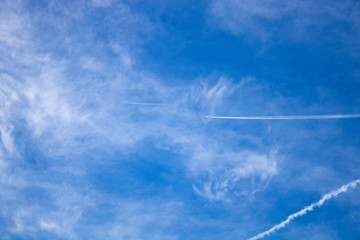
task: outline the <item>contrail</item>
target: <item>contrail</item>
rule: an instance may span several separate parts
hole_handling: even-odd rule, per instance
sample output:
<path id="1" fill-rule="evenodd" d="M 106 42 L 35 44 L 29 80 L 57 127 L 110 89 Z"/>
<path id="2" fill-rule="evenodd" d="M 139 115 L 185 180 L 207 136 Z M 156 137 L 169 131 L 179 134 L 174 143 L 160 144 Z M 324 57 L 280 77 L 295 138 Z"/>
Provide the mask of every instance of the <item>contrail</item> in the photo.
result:
<path id="1" fill-rule="evenodd" d="M 123 102 L 126 104 L 137 105 L 141 105 L 156 106 L 167 106 L 168 104 L 157 103 L 153 103 L 139 102 Z"/>
<path id="2" fill-rule="evenodd" d="M 248 239 L 249 240 L 257 240 L 269 235 L 274 232 L 284 227 L 296 218 L 303 215 L 307 214 L 307 212 L 312 211 L 317 207 L 321 207 L 324 203 L 326 201 L 338 196 L 339 194 L 347 191 L 350 187 L 354 188 L 360 183 L 360 179 L 359 179 L 352 181 L 342 186 L 336 190 L 322 196 L 322 198 L 318 201 L 310 205 L 305 207 L 301 210 L 287 217 L 287 219 L 276 225 L 268 230 L 258 234 L 255 236 Z"/>
<path id="3" fill-rule="evenodd" d="M 337 115 L 305 115 L 285 116 L 242 116 L 238 117 L 232 116 L 204 116 L 207 118 L 220 119 L 224 119 L 245 120 L 295 120 L 316 119 L 334 119 L 355 118 L 360 118 L 360 114 L 339 114 Z"/>

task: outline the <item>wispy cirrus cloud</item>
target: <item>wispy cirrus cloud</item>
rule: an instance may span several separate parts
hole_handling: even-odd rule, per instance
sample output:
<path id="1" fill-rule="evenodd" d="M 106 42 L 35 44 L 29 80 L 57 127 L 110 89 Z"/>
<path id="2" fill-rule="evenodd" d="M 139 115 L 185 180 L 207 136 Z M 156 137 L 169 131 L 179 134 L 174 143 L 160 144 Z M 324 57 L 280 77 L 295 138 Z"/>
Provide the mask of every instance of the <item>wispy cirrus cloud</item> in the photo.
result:
<path id="1" fill-rule="evenodd" d="M 309 190 L 319 192 L 324 182 L 335 184 L 343 179 L 332 164 L 335 151 L 344 152 L 344 142 L 336 142 L 321 152 L 329 162 L 317 162 L 303 158 L 304 154 L 313 154 L 335 138 L 342 128 L 325 120 L 321 126 L 300 125 L 302 121 L 289 121 L 284 124 L 274 121 L 212 121 L 204 116 L 230 112 L 240 116 L 262 114 L 286 114 L 295 108 L 302 112 L 342 112 L 338 104 L 335 111 L 315 104 L 310 107 L 302 105 L 293 96 L 283 97 L 279 91 L 275 94 L 248 69 L 238 74 L 215 73 L 217 69 L 210 69 L 189 78 L 180 76 L 182 83 L 174 83 L 174 79 L 149 72 L 148 47 L 166 35 L 161 28 L 175 25 L 173 12 L 167 17 L 165 9 L 150 15 L 145 2 L 93 1 L 39 1 L 33 4 L 22 1 L 1 1 L 0 28 L 3 33 L 0 37 L 0 190 L 0 238 L 45 239 L 120 239 L 202 239 L 232 238 L 236 236 L 246 237 L 253 225 L 257 225 L 256 211 L 268 211 L 276 208 L 276 197 L 288 195 L 291 190 L 303 193 Z M 250 15 L 245 19 L 263 18 L 267 21 L 280 21 L 287 18 L 286 11 L 296 11 L 286 2 L 276 6 L 271 1 L 265 4 L 268 10 L 258 10 L 255 6 L 243 11 Z M 249 226 L 248 230 L 236 230 L 235 225 Z M 211 2 L 220 6 L 213 14 L 221 14 L 221 2 Z M 307 186 L 314 180 L 322 179 L 318 185 Z M 266 198 L 277 187 L 277 196 Z M 229 31 L 237 35 L 246 34 L 246 30 L 238 32 Z M 225 8 L 242 8 L 235 3 Z M 354 148 L 348 155 L 356 155 L 358 150 Z M 176 0 L 171 7 L 178 10 Z M 356 166 L 351 169 L 356 173 Z"/>
<path id="2" fill-rule="evenodd" d="M 341 2 L 333 1 L 329 2 L 323 1 L 313 1 L 311 0 L 298 2 L 278 1 L 267 1 L 269 0 L 253 1 L 244 0 L 238 1 L 223 1 L 213 0 L 210 5 L 210 12 L 214 20 L 214 24 L 234 34 L 249 37 L 254 37 L 268 43 L 272 39 L 278 39 L 288 41 L 316 41 L 317 37 L 321 36 L 327 40 L 331 40 L 331 37 L 335 36 L 342 41 L 353 44 L 357 41 L 350 36 L 359 35 L 359 11 L 358 2 L 350 0 Z"/>
<path id="3" fill-rule="evenodd" d="M 20 236 L 25 238 L 48 237 L 82 239 L 86 231 L 101 239 L 107 234 L 111 238 L 129 238 L 176 239 L 177 235 L 169 230 L 169 224 L 180 212 L 171 206 L 165 212 L 155 204 L 147 204 L 146 200 L 131 205 L 126 197 L 105 196 L 101 188 L 94 188 L 87 166 L 106 166 L 125 159 L 127 153 L 136 153 L 144 148 L 143 142 L 149 139 L 159 139 L 151 147 L 157 149 L 170 148 L 182 158 L 176 165 L 185 171 L 187 180 L 200 187 L 194 191 L 210 201 L 224 201 L 229 190 L 234 189 L 239 182 L 259 178 L 257 186 L 262 186 L 276 171 L 276 159 L 268 156 L 267 151 L 233 151 L 219 140 L 210 137 L 204 129 L 202 116 L 217 109 L 225 98 L 233 94 L 253 78 L 246 78 L 241 84 L 234 84 L 232 80 L 222 75 L 199 79 L 190 84 L 174 87 L 163 84 L 160 77 L 133 69 L 135 62 L 130 55 L 136 44 L 123 42 L 125 36 L 133 38 L 135 43 L 140 43 L 142 34 L 132 31 L 133 26 L 150 26 L 149 22 L 120 3 L 113 6 L 123 9 L 109 20 L 109 39 L 105 38 L 106 44 L 98 46 L 96 28 L 82 29 L 87 23 L 88 15 L 95 11 L 106 11 L 107 2 L 95 1 L 96 10 L 84 3 L 79 3 L 71 10 L 67 4 L 60 6 L 56 1 L 45 4 L 46 11 L 36 14 L 37 6 L 29 12 L 24 1 L 2 3 L 3 10 L 0 17 L 1 27 L 4 33 L 1 37 L 3 59 L 0 63 L 1 135 L 0 169 L 2 174 L 1 181 L 1 205 L 2 237 Z M 87 222 L 87 215 L 93 213 L 91 209 L 100 209 L 103 204 L 113 210 L 120 209 L 118 214 L 127 220 L 111 215 L 106 225 Z M 171 104 L 171 108 L 164 108 L 135 107 L 133 103 L 155 103 Z M 109 159 L 99 158 L 100 154 L 109 155 L 120 151 L 119 157 Z M 111 30 L 121 26 L 125 29 L 119 35 L 111 36 Z M 48 28 L 56 38 L 40 34 L 43 27 Z M 218 187 L 205 192 L 208 179 L 211 184 Z M 104 57 L 101 51 L 110 51 L 113 58 Z M 159 230 L 141 230 L 155 225 Z M 129 214 L 121 215 L 123 210 L 128 210 Z M 172 200 L 162 200 L 165 205 Z M 153 223 L 160 218 L 160 224 Z M 79 25 L 79 34 L 75 29 Z M 86 35 L 87 41 L 81 37 Z"/>
<path id="4" fill-rule="evenodd" d="M 201 196 L 205 197 L 212 201 L 229 201 L 228 195 L 230 192 L 234 195 L 240 197 L 248 197 L 265 187 L 268 181 L 271 180 L 271 177 L 277 174 L 277 163 L 276 148 L 271 150 L 268 154 L 260 154 L 256 152 L 231 152 L 221 153 L 221 150 L 216 148 L 211 151 L 200 152 L 198 148 L 193 158 L 198 159 L 199 163 L 195 166 L 192 169 L 197 176 L 205 182 L 201 184 L 201 187 L 193 185 L 194 191 Z"/>

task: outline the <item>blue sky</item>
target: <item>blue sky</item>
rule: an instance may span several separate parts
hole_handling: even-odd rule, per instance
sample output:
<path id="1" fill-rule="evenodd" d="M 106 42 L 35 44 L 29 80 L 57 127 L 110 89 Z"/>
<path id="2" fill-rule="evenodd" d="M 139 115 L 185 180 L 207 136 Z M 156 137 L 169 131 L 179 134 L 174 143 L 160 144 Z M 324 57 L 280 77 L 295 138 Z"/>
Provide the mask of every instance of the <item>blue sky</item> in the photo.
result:
<path id="1" fill-rule="evenodd" d="M 355 0 L 303 1 L 246 0 L 172 1 L 111 0 L 45 1 L 0 0 L 0 238 L 5 240 L 20 239 L 167 239 L 172 240 L 195 239 L 248 239 L 270 229 L 299 211 L 327 196 L 331 196 L 324 202 L 263 238 L 268 239 L 360 239 L 360 192 L 355 181 L 360 178 L 360 118 L 283 120 L 254 120 L 212 119 L 205 116 L 293 116 L 360 114 L 360 4 Z"/>

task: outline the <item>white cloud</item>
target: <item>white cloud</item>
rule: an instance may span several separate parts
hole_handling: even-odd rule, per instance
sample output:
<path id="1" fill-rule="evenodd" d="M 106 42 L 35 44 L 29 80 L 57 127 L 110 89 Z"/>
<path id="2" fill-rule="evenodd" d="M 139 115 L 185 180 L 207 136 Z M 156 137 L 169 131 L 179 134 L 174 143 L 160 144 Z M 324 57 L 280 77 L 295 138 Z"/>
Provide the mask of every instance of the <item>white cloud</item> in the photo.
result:
<path id="1" fill-rule="evenodd" d="M 0 151 L 0 170 L 2 174 L 0 181 L 1 195 L 0 214 L 13 222 L 3 228 L 24 236 L 40 234 L 53 234 L 67 238 L 76 238 L 83 220 L 83 214 L 89 210 L 93 204 L 101 204 L 107 198 L 94 190 L 90 192 L 90 184 L 82 178 L 86 173 L 85 166 L 104 159 L 85 158 L 84 153 L 96 150 L 105 152 L 110 150 L 128 152 L 135 152 L 142 148 L 141 141 L 151 138 L 159 139 L 156 146 L 168 147 L 181 155 L 183 160 L 180 164 L 188 171 L 190 180 L 205 188 L 196 191 L 211 200 L 223 200 L 227 198 L 226 191 L 237 189 L 240 180 L 249 181 L 255 178 L 266 181 L 276 173 L 276 159 L 269 153 L 246 152 L 245 150 L 233 151 L 219 140 L 212 138 L 203 129 L 203 122 L 199 115 L 213 112 L 220 106 L 223 99 L 229 96 L 250 79 L 243 80 L 238 86 L 225 76 L 205 78 L 190 86 L 178 87 L 165 86 L 157 76 L 132 70 L 133 61 L 131 46 L 116 47 L 114 43 L 109 49 L 117 53 L 119 57 L 109 62 L 123 63 L 118 68 L 88 53 L 87 49 L 96 49 L 90 44 L 79 50 L 77 45 L 71 46 L 78 36 L 74 36 L 62 28 L 61 23 L 51 18 L 47 23 L 68 39 L 64 43 L 67 52 L 63 55 L 51 54 L 54 43 L 40 48 L 41 37 L 35 38 L 32 31 L 36 26 L 19 4 L 10 7 L 10 0 L 1 12 L 0 22 L 6 22 L 0 26 L 4 33 L 0 39 L 5 47 L 4 60 L 0 62 L 0 68 L 10 74 L 0 73 L 0 100 L 1 140 L 4 151 Z M 153 204 L 138 203 L 141 207 L 133 206 L 124 200 L 123 206 L 114 204 L 110 207 L 118 210 L 119 217 L 101 229 L 84 229 L 102 238 L 104 233 L 111 237 L 136 239 L 150 237 L 154 239 L 177 239 L 176 235 L 154 231 L 152 236 L 147 236 L 142 228 L 155 226 L 165 230 L 176 217 L 172 206 L 157 206 Z M 17 130 L 29 134 L 29 138 L 37 144 L 38 149 L 30 149 L 39 151 L 44 160 L 45 170 L 36 170 L 37 164 L 32 165 L 28 163 L 12 137 L 12 133 Z M 133 14 L 125 5 L 115 26 L 122 26 L 126 29 L 145 21 L 139 15 Z M 85 16 L 78 4 L 75 10 L 63 9 L 67 21 L 80 21 Z M 123 104 L 125 101 L 134 102 L 157 102 L 166 104 L 161 107 L 153 108 Z M 34 188 L 42 194 L 33 202 L 24 202 L 27 188 Z M 13 153 L 19 151 L 18 161 L 10 162 L 6 152 Z M 61 8 L 55 1 L 50 4 L 51 10 Z M 70 178 L 76 178 L 81 184 L 69 184 Z M 9 163 L 16 167 L 16 171 L 8 171 Z M 91 75 L 97 71 L 100 77 Z M 99 5 L 105 2 L 94 1 Z M 48 15 L 36 17 L 43 19 Z M 17 140 L 25 146 L 22 139 Z M 121 43 L 123 36 L 118 36 Z M 250 186 L 257 188 L 256 184 Z"/>
<path id="2" fill-rule="evenodd" d="M 225 76 L 210 76 L 204 79 L 199 79 L 197 83 L 192 86 L 190 94 L 188 97 L 188 103 L 190 106 L 193 105 L 199 108 L 199 111 L 203 113 L 213 113 L 217 107 L 221 104 L 222 99 L 232 94 L 238 87 L 242 85 L 242 83 L 237 84 L 233 84 L 233 80 L 228 78 Z"/>
<path id="3" fill-rule="evenodd" d="M 49 222 L 43 221 L 41 220 L 39 224 L 40 224 L 41 229 L 47 230 L 49 231 L 56 230 L 54 231 L 59 232 L 60 228 L 57 224 L 53 222 Z"/>
<path id="4" fill-rule="evenodd" d="M 111 6 L 112 2 L 112 0 L 92 0 L 92 4 L 93 2 L 94 6 L 99 7 L 107 7 Z"/>
<path id="5" fill-rule="evenodd" d="M 180 239 L 174 232 L 172 228 L 173 224 L 180 224 L 182 217 L 181 211 L 182 207 L 182 203 L 170 202 L 164 202 L 156 203 L 149 202 L 127 201 L 123 201 L 115 205 L 112 210 L 117 215 L 113 222 L 106 223 L 95 231 L 93 235 L 96 239 L 103 239 L 104 237 L 110 239 L 155 239 L 153 240 L 162 239 Z"/>
<path id="6" fill-rule="evenodd" d="M 271 39 L 300 40 L 315 40 L 320 36 L 327 37 L 322 34 L 323 30 L 331 26 L 333 27 L 332 31 L 336 36 L 344 41 L 352 41 L 349 32 L 354 32 L 358 35 L 360 31 L 358 21 L 360 14 L 357 2 L 351 1 L 334 1 L 326 2 L 309 0 L 296 2 L 288 1 L 261 0 L 257 1 L 245 0 L 229 0 L 225 1 L 217 0 L 213 0 L 210 5 L 210 13 L 213 17 L 216 25 L 234 34 L 250 37 L 255 37 L 264 41 Z M 352 29 L 344 28 L 339 24 L 345 24 Z M 330 36 L 327 30 L 327 36 Z"/>
<path id="7" fill-rule="evenodd" d="M 276 149 L 272 150 L 268 155 L 262 155 L 251 152 L 227 152 L 222 154 L 220 149 L 209 151 L 207 156 L 203 154 L 195 156 L 194 159 L 201 157 L 201 164 L 197 166 L 202 168 L 195 170 L 195 174 L 201 176 L 201 173 L 208 172 L 208 180 L 203 183 L 202 189 L 195 185 L 193 185 L 194 191 L 198 194 L 212 201 L 228 201 L 228 192 L 243 197 L 247 197 L 264 188 L 273 175 L 277 174 L 277 168 Z M 204 157 L 207 158 L 205 161 Z"/>
<path id="8" fill-rule="evenodd" d="M 6 151 L 10 154 L 16 153 L 14 152 L 16 151 L 15 149 L 12 136 L 11 135 L 13 130 L 13 126 L 9 125 L 0 124 L 0 130 L 1 140 L 4 147 Z"/>

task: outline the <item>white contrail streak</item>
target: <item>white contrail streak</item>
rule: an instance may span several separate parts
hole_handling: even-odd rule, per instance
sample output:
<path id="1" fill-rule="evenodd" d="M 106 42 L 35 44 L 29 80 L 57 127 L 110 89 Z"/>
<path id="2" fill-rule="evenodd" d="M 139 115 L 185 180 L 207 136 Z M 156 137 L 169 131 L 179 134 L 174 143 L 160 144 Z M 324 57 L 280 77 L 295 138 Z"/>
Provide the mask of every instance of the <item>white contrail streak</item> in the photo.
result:
<path id="1" fill-rule="evenodd" d="M 138 102 L 123 102 L 126 104 L 136 105 L 140 105 L 155 106 L 165 106 L 168 104 L 154 103 Z"/>
<path id="2" fill-rule="evenodd" d="M 249 240 L 257 240 L 269 235 L 274 232 L 284 227 L 296 218 L 303 215 L 307 214 L 307 212 L 312 211 L 317 207 L 321 207 L 324 203 L 326 201 L 338 196 L 339 194 L 347 191 L 350 187 L 354 188 L 360 183 L 360 179 L 355 180 L 349 183 L 342 186 L 336 190 L 322 196 L 322 198 L 318 201 L 310 205 L 305 207 L 301 210 L 287 217 L 287 219 L 276 225 L 268 230 L 258 234 L 255 236 L 248 239 Z"/>
<path id="3" fill-rule="evenodd" d="M 242 116 L 238 117 L 230 116 L 204 116 L 207 118 L 220 119 L 224 119 L 245 120 L 295 120 L 316 119 L 333 119 L 354 118 L 360 118 L 360 114 L 339 114 L 337 115 L 305 115 L 285 116 Z"/>

